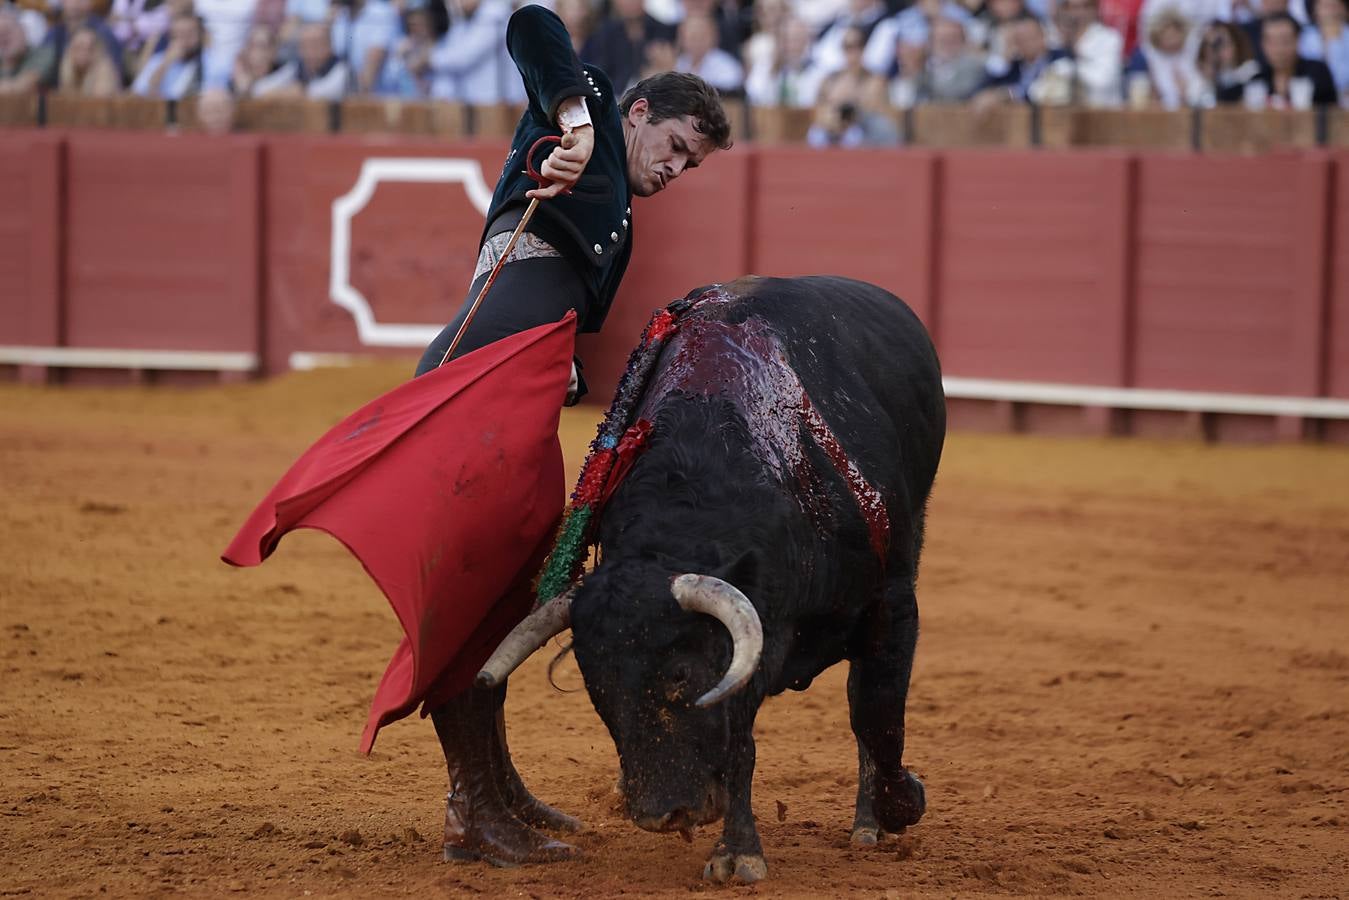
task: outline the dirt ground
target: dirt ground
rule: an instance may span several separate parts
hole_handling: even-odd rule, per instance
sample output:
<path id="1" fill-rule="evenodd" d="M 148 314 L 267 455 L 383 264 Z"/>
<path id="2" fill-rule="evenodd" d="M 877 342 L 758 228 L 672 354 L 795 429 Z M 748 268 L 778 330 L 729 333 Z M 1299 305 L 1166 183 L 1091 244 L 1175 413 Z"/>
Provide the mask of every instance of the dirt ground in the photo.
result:
<path id="1" fill-rule="evenodd" d="M 336 542 L 314 532 L 290 536 L 263 568 L 233 571 L 216 559 L 237 526 L 287 464 L 332 422 L 406 376 L 407 364 L 299 374 L 268 383 L 192 389 L 0 389 L 0 896 L 275 895 L 683 896 L 691 892 L 788 896 L 950 897 L 980 894 L 1319 897 L 1349 896 L 1349 452 L 1313 446 L 1256 447 L 953 435 L 938 478 L 919 593 L 923 628 L 910 702 L 908 763 L 927 781 L 928 817 L 900 839 L 863 852 L 847 846 L 856 770 L 840 667 L 805 692 L 769 700 L 759 719 L 755 799 L 771 878 L 754 888 L 717 888 L 698 879 L 715 830 L 703 829 L 692 842 L 638 831 L 614 809 L 615 752 L 583 692 L 555 692 L 537 656 L 513 681 L 508 716 L 516 761 L 537 794 L 587 821 L 581 863 L 507 870 L 441 864 L 437 846 L 446 780 L 430 724 L 413 718 L 386 728 L 371 759 L 355 752 L 368 701 L 400 632 L 382 597 Z M 565 413 L 568 462 L 577 467 L 598 417 L 594 410 Z M 565 665 L 559 684 L 580 688 L 575 665 Z"/>

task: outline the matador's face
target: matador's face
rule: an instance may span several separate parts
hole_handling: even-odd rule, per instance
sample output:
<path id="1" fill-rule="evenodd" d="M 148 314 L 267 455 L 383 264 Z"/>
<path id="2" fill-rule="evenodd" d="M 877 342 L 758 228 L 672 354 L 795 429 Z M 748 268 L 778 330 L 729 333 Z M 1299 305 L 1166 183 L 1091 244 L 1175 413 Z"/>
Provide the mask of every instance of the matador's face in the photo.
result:
<path id="1" fill-rule="evenodd" d="M 625 139 L 629 187 L 635 196 L 650 196 L 662 190 L 686 171 L 697 167 L 716 147 L 697 130 L 695 120 L 690 116 L 666 118 L 654 123 L 649 121 L 649 111 L 645 98 L 634 101 L 625 117 Z"/>

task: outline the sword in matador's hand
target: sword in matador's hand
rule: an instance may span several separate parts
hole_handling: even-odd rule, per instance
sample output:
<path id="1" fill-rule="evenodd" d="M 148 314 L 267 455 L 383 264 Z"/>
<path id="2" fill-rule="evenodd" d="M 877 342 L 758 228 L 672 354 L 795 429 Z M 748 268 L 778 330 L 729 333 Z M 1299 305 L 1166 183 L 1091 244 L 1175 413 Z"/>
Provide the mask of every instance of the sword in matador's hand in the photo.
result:
<path id="1" fill-rule="evenodd" d="M 505 262 L 509 257 L 519 238 L 536 211 L 541 199 L 535 196 L 531 201 L 511 235 L 503 251 L 491 270 L 485 282 L 472 303 L 464 320 L 456 332 L 439 365 L 444 365 L 453 355 L 465 334 L 484 298 L 492 286 Z M 526 168 L 528 176 L 538 183 L 541 188 L 550 184 L 549 180 L 533 167 L 532 159 L 539 147 L 551 143 L 562 143 L 562 138 L 552 135 L 545 135 L 534 142 L 526 155 Z"/>

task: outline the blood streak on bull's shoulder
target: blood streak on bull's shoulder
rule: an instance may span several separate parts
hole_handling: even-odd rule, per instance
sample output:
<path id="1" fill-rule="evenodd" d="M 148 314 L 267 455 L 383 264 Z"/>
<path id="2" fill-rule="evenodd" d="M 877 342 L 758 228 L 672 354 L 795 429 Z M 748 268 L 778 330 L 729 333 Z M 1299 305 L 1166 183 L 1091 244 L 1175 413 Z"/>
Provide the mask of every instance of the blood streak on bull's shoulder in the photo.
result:
<path id="1" fill-rule="evenodd" d="M 888 551 L 890 523 L 883 497 L 866 479 L 810 399 L 777 337 L 762 320 L 752 315 L 735 322 L 728 314 L 738 298 L 718 286 L 698 295 L 692 308 L 678 320 L 678 331 L 669 338 L 659 368 L 647 387 L 639 412 L 640 419 L 654 420 L 664 399 L 672 393 L 723 397 L 735 405 L 746 421 L 756 457 L 771 467 L 784 485 L 797 485 L 794 497 L 819 528 L 829 520 L 828 500 L 819 493 L 820 476 L 804 451 L 803 432 L 808 433 L 847 486 L 868 529 L 871 547 L 883 563 Z"/>

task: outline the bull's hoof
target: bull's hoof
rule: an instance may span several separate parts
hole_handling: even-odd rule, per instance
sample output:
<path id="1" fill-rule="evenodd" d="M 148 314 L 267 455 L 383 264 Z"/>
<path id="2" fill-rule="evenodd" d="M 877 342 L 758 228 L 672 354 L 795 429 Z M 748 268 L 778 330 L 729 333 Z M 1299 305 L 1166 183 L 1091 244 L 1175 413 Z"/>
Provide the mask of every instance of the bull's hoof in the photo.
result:
<path id="1" fill-rule="evenodd" d="M 858 826 L 853 829 L 850 840 L 851 845 L 855 847 L 868 847 L 876 845 L 879 841 L 880 835 L 879 829 L 875 827 L 865 826 Z"/>
<path id="2" fill-rule="evenodd" d="M 904 833 L 906 829 L 902 828 L 895 832 L 891 832 L 872 826 L 858 826 L 853 829 L 850 840 L 851 846 L 855 848 L 865 848 L 872 847 Z"/>
<path id="3" fill-rule="evenodd" d="M 876 819 L 881 829 L 894 834 L 903 833 L 906 828 L 917 823 L 926 811 L 925 787 L 919 779 L 907 771 L 901 771 L 901 777 L 892 784 L 887 783 L 878 775 L 876 782 L 876 794 L 873 806 Z"/>
<path id="4" fill-rule="evenodd" d="M 703 874 L 703 879 L 722 883 L 733 882 L 744 883 L 755 883 L 767 877 L 767 867 L 762 855 L 733 855 L 729 853 L 716 853 L 708 859 Z"/>

